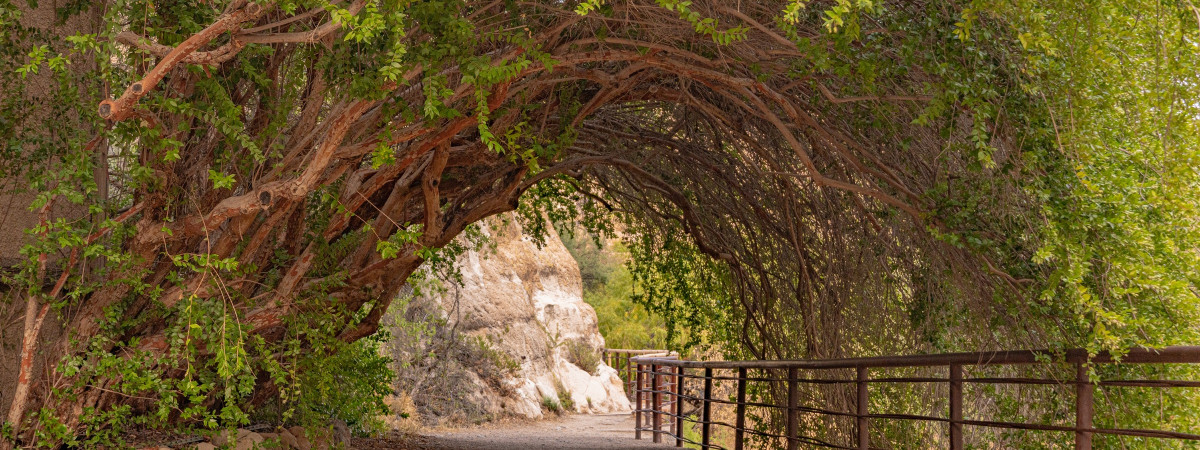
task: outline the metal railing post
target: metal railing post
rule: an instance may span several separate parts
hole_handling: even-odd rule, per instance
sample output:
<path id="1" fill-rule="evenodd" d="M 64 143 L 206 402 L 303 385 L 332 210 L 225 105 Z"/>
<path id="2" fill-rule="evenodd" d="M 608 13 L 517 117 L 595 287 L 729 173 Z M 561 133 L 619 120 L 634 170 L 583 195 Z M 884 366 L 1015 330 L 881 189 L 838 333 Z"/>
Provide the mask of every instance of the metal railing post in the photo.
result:
<path id="1" fill-rule="evenodd" d="M 643 365 L 639 363 L 636 367 L 636 371 L 632 380 L 630 381 L 634 383 L 634 393 L 636 405 L 635 412 L 635 438 L 640 440 L 642 432 L 643 402 L 642 379 Z"/>
<path id="2" fill-rule="evenodd" d="M 675 427 L 675 447 L 683 447 L 683 405 L 682 392 L 683 394 L 684 367 L 675 367 Z"/>
<path id="3" fill-rule="evenodd" d="M 799 399 L 798 390 L 798 369 L 794 367 L 788 369 L 788 408 L 786 412 L 786 428 L 787 450 L 796 450 L 798 447 L 798 411 L 797 411 Z"/>
<path id="4" fill-rule="evenodd" d="M 746 375 L 747 371 L 745 367 L 738 367 L 737 386 L 736 420 L 734 450 L 743 450 L 744 442 L 745 418 L 745 412 L 746 406 L 745 402 L 746 388 Z"/>
<path id="5" fill-rule="evenodd" d="M 704 382 L 702 411 L 703 419 L 701 435 L 701 446 L 703 450 L 709 448 L 712 416 L 711 415 L 711 402 L 713 369 L 709 368 L 705 368 L 704 374 L 705 378 Z"/>
<path id="6" fill-rule="evenodd" d="M 667 436 L 674 436 L 676 424 L 671 415 L 675 408 L 675 400 L 677 400 L 675 393 L 675 382 L 678 382 L 674 375 L 675 368 L 667 365 L 664 371 L 662 384 L 664 392 L 664 405 L 663 412 L 667 421 Z"/>
<path id="7" fill-rule="evenodd" d="M 629 354 L 625 355 L 626 370 L 629 375 L 628 382 L 629 387 L 635 386 L 635 381 L 638 375 L 636 375 L 635 371 L 635 367 L 632 360 L 633 356 L 634 355 Z M 641 366 L 642 365 L 638 364 L 636 370 L 639 371 L 641 370 Z"/>
<path id="8" fill-rule="evenodd" d="M 962 390 L 963 370 L 961 365 L 955 364 L 949 366 L 950 421 L 949 425 L 950 443 L 951 450 L 962 450 L 964 445 L 962 423 Z"/>
<path id="9" fill-rule="evenodd" d="M 660 379 L 658 374 L 659 366 L 652 364 L 650 377 L 651 383 L 652 408 L 653 440 L 654 443 L 660 443 L 662 430 L 661 415 L 662 400 L 660 391 L 661 387 Z"/>
<path id="10" fill-rule="evenodd" d="M 855 430 L 827 445 L 842 448 L 871 448 L 871 419 L 947 422 L 943 443 L 936 430 L 905 446 L 920 447 L 943 444 L 953 450 L 965 448 L 965 426 L 989 429 L 1001 428 L 1074 433 L 1077 450 L 1091 450 L 1096 435 L 1137 436 L 1152 439 L 1173 439 L 1200 442 L 1200 435 L 1182 431 L 1154 429 L 1109 429 L 1095 425 L 1095 391 L 1099 384 L 1136 387 L 1200 387 L 1200 382 L 1171 379 L 1150 380 L 1121 378 L 1099 381 L 1091 380 L 1091 370 L 1099 364 L 1200 364 L 1200 345 L 1157 348 L 1133 348 L 1119 358 L 1106 352 L 1095 354 L 1083 349 L 1069 349 L 1064 351 L 1024 350 L 884 356 L 792 361 L 781 360 L 677 362 L 678 353 L 655 350 L 606 350 L 607 357 L 625 359 L 633 387 L 630 399 L 635 402 L 636 438 L 641 439 L 643 430 L 652 432 L 658 444 L 667 433 L 662 427 L 662 415 L 675 419 L 669 426 L 677 447 L 688 441 L 684 423 L 690 421 L 701 425 L 696 444 L 705 449 L 726 447 L 713 445 L 713 423 L 733 430 L 732 442 L 720 442 L 731 450 L 745 448 L 746 433 L 758 434 L 747 427 L 748 371 L 758 371 L 778 389 L 783 370 L 787 370 L 787 407 L 780 398 L 770 405 L 754 404 L 786 413 L 786 417 L 770 416 L 785 423 L 786 430 L 774 430 L 785 434 L 767 434 L 771 439 L 756 443 L 784 447 L 795 450 L 810 439 L 799 434 L 799 421 L 808 419 L 809 412 L 824 417 L 837 417 L 840 423 L 853 416 Z M 1075 427 L 1019 419 L 966 420 L 964 389 L 967 382 L 991 384 L 1046 384 L 1066 388 L 1067 383 L 1075 386 Z M 949 410 L 945 419 L 897 414 L 870 414 L 870 387 L 874 384 L 928 382 L 947 382 Z M 840 393 L 849 394 L 847 384 L 854 383 L 856 402 L 850 411 L 828 411 L 800 406 L 799 384 L 837 382 Z M 968 379 L 968 368 L 1019 366 L 1059 367 L 1063 362 L 1076 365 L 1076 379 L 1069 381 L 1058 376 L 1048 378 L 976 377 Z M 872 370 L 887 368 L 911 368 L 923 373 L 944 368 L 948 370 L 947 378 L 873 378 Z M 726 393 L 714 393 L 715 372 L 727 373 L 736 370 L 736 378 L 722 376 L 736 382 L 736 402 L 724 401 Z M 736 408 L 736 421 L 714 421 L 712 404 L 733 404 Z M 695 386 L 695 395 L 685 397 L 686 378 L 701 378 L 700 369 L 688 376 L 685 366 L 702 369 L 704 386 Z M 697 411 L 690 417 L 684 416 L 684 397 L 696 400 Z M 797 378 L 800 369 L 813 371 L 833 380 Z M 885 443 L 891 437 L 880 428 L 880 442 Z M 879 392 L 881 403 L 889 399 L 888 390 Z M 850 369 L 856 370 L 856 379 L 845 377 Z M 986 415 L 986 409 L 971 413 Z M 659 369 L 665 363 L 669 369 Z"/>
<path id="11" fill-rule="evenodd" d="M 868 412 L 868 368 L 860 365 L 857 369 L 857 380 L 856 384 L 857 392 L 857 409 L 856 413 L 857 431 L 857 445 L 860 450 L 867 450 L 869 447 L 869 429 L 867 416 Z"/>
<path id="12" fill-rule="evenodd" d="M 1077 363 L 1076 403 L 1076 422 L 1075 445 L 1076 450 L 1092 450 L 1092 443 L 1093 433 L 1084 429 L 1089 430 L 1093 428 L 1093 408 L 1094 386 L 1088 376 L 1088 367 L 1082 363 Z"/>

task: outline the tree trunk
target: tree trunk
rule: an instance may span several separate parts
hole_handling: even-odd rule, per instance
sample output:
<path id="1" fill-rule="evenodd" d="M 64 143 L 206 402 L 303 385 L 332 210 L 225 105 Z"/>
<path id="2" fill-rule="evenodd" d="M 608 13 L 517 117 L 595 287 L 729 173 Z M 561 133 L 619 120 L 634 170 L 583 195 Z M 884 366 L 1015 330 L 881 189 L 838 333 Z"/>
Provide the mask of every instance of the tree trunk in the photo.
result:
<path id="1" fill-rule="evenodd" d="M 804 334 L 811 353 L 835 354 L 841 346 L 839 319 L 820 299 L 859 296 L 844 274 L 868 266 L 858 256 L 825 254 L 829 245 L 885 252 L 881 272 L 907 272 L 911 267 L 896 268 L 915 248 L 931 258 L 971 258 L 931 240 L 900 241 L 900 237 L 939 227 L 914 186 L 934 185 L 945 176 L 921 160 L 939 158 L 950 145 L 933 130 L 906 129 L 923 110 L 924 95 L 832 96 L 859 85 L 837 86 L 835 77 L 791 77 L 812 63 L 788 36 L 822 35 L 827 27 L 815 19 L 784 31 L 776 18 L 785 4 L 694 2 L 675 11 L 650 2 L 604 3 L 605 12 L 583 16 L 557 2 L 466 2 L 462 11 L 448 12 L 414 6 L 403 14 L 383 14 L 359 0 L 307 11 L 286 11 L 275 4 L 232 0 L 220 8 L 136 8 L 108 17 L 129 27 L 112 36 L 119 50 L 99 56 L 126 86 L 108 86 L 80 63 L 73 91 L 51 83 L 46 63 L 21 95 L 78 92 L 78 106 L 56 97 L 29 103 L 44 107 L 23 119 L 41 124 L 20 137 L 53 157 L 24 162 L 35 171 L 52 205 L 38 218 L 5 215 L 1 234 L 40 226 L 36 262 L 16 253 L 17 234 L 0 235 L 0 255 L 25 264 L 5 295 L 21 301 L 8 321 L 25 325 L 20 336 L 5 334 L 0 354 L 0 387 L 8 420 L 30 444 L 35 411 L 46 406 L 72 431 L 79 431 L 87 409 L 125 403 L 146 410 L 157 400 L 122 387 L 121 377 L 86 372 L 151 355 L 157 375 L 180 381 L 227 347 L 191 339 L 218 333 L 206 320 L 227 319 L 251 341 L 278 346 L 311 309 L 347 311 L 330 326 L 344 342 L 370 335 L 408 277 L 475 221 L 516 208 L 520 195 L 551 180 L 539 212 L 556 215 L 598 203 L 672 239 L 688 238 L 698 254 L 732 267 L 730 285 L 745 288 L 739 306 L 746 311 L 746 345 L 783 355 L 777 324 L 765 323 L 786 300 L 800 299 L 805 322 Z M 38 25 L 64 53 L 66 37 L 97 28 L 99 8 L 56 28 L 52 2 L 42 2 L 21 23 Z M 912 66 L 881 87 L 919 92 L 935 78 Z M 367 44 L 347 38 L 344 15 L 372 14 L 357 26 L 386 23 Z M 748 30 L 745 40 L 701 32 L 709 15 Z M 184 394 L 179 387 L 174 400 L 201 402 L 208 412 L 244 398 Z M 862 118 L 887 116 L 899 123 L 896 134 L 864 127 Z M 902 34 L 865 32 L 882 48 L 901 46 Z M 903 141 L 932 144 L 886 159 L 884 151 Z M 8 190 L 0 200 L 20 209 L 33 200 Z M 2 173 L 10 186 L 29 186 L 23 171 Z M 448 18 L 471 21 L 469 33 L 442 23 Z M 886 114 L 856 106 L 887 103 Z M 85 165 L 90 181 L 70 175 Z M 799 269 L 807 279 L 802 284 L 788 278 Z M 244 336 L 220 327 L 221 338 Z M 797 248 L 779 250 L 773 238 Z M 829 288 L 845 295 L 816 295 Z"/>

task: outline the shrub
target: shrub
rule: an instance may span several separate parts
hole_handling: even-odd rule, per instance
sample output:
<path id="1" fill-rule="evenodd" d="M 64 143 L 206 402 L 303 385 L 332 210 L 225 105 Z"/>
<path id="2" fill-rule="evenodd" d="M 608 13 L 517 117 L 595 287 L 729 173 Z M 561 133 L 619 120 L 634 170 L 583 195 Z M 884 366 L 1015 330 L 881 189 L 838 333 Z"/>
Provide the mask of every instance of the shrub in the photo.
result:
<path id="1" fill-rule="evenodd" d="M 562 384 L 561 380 L 555 379 L 555 387 L 557 394 L 557 404 L 561 406 L 561 409 L 565 412 L 571 412 L 575 410 L 575 404 L 570 391 Z"/>
<path id="2" fill-rule="evenodd" d="M 381 419 L 388 429 L 395 430 L 403 434 L 414 434 L 420 431 L 420 421 L 416 406 L 411 397 L 406 392 L 399 392 L 395 395 L 388 396 L 385 401 L 389 408 L 389 415 Z"/>
<path id="3" fill-rule="evenodd" d="M 387 327 L 394 336 L 385 347 L 388 353 L 396 362 L 393 366 L 396 371 L 395 390 L 410 397 L 418 420 L 424 425 L 435 426 L 445 423 L 477 423 L 493 419 L 492 414 L 481 405 L 469 400 L 483 389 L 490 389 L 501 396 L 512 394 L 514 387 L 505 381 L 520 369 L 520 364 L 509 355 L 494 346 L 487 336 L 473 336 L 460 333 L 445 319 L 446 313 L 437 301 L 427 296 L 415 296 L 410 293 L 394 301 L 386 321 Z M 476 385 L 476 377 L 483 381 L 485 386 Z"/>
<path id="4" fill-rule="evenodd" d="M 391 368 L 392 360 L 381 352 L 381 346 L 391 338 L 385 329 L 349 344 L 340 338 L 342 327 L 338 326 L 343 317 L 354 317 L 362 312 L 348 311 L 319 294 L 303 299 L 304 313 L 287 322 L 287 337 L 274 345 L 260 338 L 252 341 L 263 374 L 269 377 L 277 389 L 271 399 L 251 411 L 247 421 L 266 421 L 274 423 L 297 424 L 309 427 L 326 427 L 334 420 L 344 422 L 353 433 L 361 437 L 383 431 L 382 417 L 390 412 L 384 398 L 393 393 L 392 384 L 395 375 Z"/>
<path id="5" fill-rule="evenodd" d="M 543 396 L 542 403 L 542 407 L 546 410 L 558 414 L 562 414 L 562 409 L 559 402 L 555 397 L 551 396 Z"/>
<path id="6" fill-rule="evenodd" d="M 566 358 L 569 362 L 586 371 L 593 375 L 598 374 L 598 367 L 601 362 L 601 355 L 592 346 L 580 340 L 572 340 L 565 343 Z"/>
<path id="7" fill-rule="evenodd" d="M 379 346 L 387 337 L 387 333 L 379 333 L 373 336 L 351 343 L 327 356 L 309 356 L 302 362 L 303 370 L 300 375 L 299 397 L 296 406 L 296 419 L 301 423 L 325 426 L 331 419 L 339 419 L 345 422 L 356 435 L 363 435 L 382 430 L 381 416 L 391 412 L 384 398 L 392 392 L 391 384 L 395 373 L 390 369 L 391 359 L 380 354 Z"/>
<path id="8" fill-rule="evenodd" d="M 575 404 L 570 391 L 564 390 L 560 390 L 557 395 L 558 397 L 558 402 L 561 406 L 564 412 L 569 412 L 574 410 Z"/>
<path id="9" fill-rule="evenodd" d="M 464 337 L 459 357 L 466 367 L 473 371 L 492 388 L 502 395 L 511 395 L 513 388 L 504 382 L 515 374 L 520 370 L 520 363 L 506 353 L 493 347 L 491 340 L 484 336 Z"/>

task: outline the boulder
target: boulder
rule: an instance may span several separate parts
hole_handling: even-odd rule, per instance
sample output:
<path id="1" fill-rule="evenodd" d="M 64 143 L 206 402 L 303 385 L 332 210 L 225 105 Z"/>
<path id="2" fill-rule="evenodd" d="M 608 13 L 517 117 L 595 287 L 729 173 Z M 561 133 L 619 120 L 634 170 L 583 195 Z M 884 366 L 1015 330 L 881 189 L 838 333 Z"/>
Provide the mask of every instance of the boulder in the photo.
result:
<path id="1" fill-rule="evenodd" d="M 263 436 L 259 434 L 246 429 L 240 428 L 236 430 L 220 430 L 211 440 L 212 444 L 217 447 L 224 447 L 232 444 L 236 450 L 247 450 L 264 441 Z"/>
<path id="2" fill-rule="evenodd" d="M 310 450 L 312 446 L 310 441 L 306 435 L 306 431 L 304 427 L 298 426 L 292 426 L 286 432 L 293 437 L 295 441 L 294 448 L 301 450 Z"/>
<path id="3" fill-rule="evenodd" d="M 229 430 L 219 430 L 211 439 L 212 446 L 223 447 L 235 440 L 239 433 L 238 430 Z"/>
<path id="4" fill-rule="evenodd" d="M 260 447 L 262 442 L 266 439 L 260 434 L 246 430 L 246 433 L 239 433 L 236 445 L 234 450 L 253 450 L 256 446 Z"/>
<path id="5" fill-rule="evenodd" d="M 459 397 L 493 416 L 515 416 L 533 419 L 543 418 L 543 398 L 559 399 L 560 389 L 569 392 L 576 413 L 617 413 L 631 411 L 631 406 L 615 370 L 601 362 L 594 367 L 580 368 L 568 360 L 568 347 L 585 348 L 598 352 L 605 346 L 594 309 L 582 300 L 583 286 L 579 266 L 550 225 L 542 247 L 518 225 L 515 213 L 482 222 L 480 230 L 492 240 L 481 249 L 465 251 L 455 262 L 462 281 L 449 283 L 444 291 L 426 298 L 439 303 L 448 326 L 469 336 L 485 338 L 498 351 L 519 365 L 516 373 L 503 381 L 501 390 L 485 379 L 487 374 L 468 373 L 473 385 Z"/>
<path id="6" fill-rule="evenodd" d="M 343 421 L 338 419 L 331 420 L 331 444 L 334 448 L 349 449 L 350 445 L 351 432 L 347 424 Z"/>
<path id="7" fill-rule="evenodd" d="M 305 450 L 311 450 L 306 438 L 302 447 L 299 439 L 293 433 L 286 429 L 279 432 L 278 437 L 282 448 L 288 449 Z"/>

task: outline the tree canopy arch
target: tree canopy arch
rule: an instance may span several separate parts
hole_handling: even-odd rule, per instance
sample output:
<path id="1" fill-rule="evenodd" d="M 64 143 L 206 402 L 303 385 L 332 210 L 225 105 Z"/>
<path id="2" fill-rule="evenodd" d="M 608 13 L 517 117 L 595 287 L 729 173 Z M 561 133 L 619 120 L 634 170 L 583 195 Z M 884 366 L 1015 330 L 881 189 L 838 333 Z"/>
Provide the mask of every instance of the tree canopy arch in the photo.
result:
<path id="1" fill-rule="evenodd" d="M 114 2 L 4 8 L 5 99 L 6 176 L 29 180 L 39 217 L 24 259 L 5 280 L 26 319 L 7 422 L 15 428 L 59 422 L 74 430 L 95 422 L 97 409 L 122 403 L 167 418 L 240 420 L 240 405 L 281 388 L 286 341 L 310 345 L 298 326 L 324 320 L 335 340 L 352 341 L 372 334 L 391 300 L 419 265 L 447 260 L 443 249 L 477 220 L 520 207 L 533 215 L 574 216 L 602 228 L 611 212 L 636 233 L 647 302 L 697 325 L 720 315 L 721 330 L 758 357 L 814 357 L 889 350 L 1082 343 L 1098 350 L 1187 339 L 1196 330 L 1175 324 L 1195 315 L 1195 173 L 1182 168 L 1195 157 L 1195 21 L 1183 3 L 1110 2 L 1095 11 L 1065 2 L 884 2 L 869 0 L 743 2 L 288 1 L 234 2 Z M 29 21 L 50 7 L 60 18 L 97 16 L 77 29 Z M 1107 44 L 1099 23 L 1128 18 L 1128 35 Z M 38 332 L 45 320 L 60 322 L 62 338 L 39 343 Z M 87 213 L 54 217 L 54 204 L 84 204 Z M 52 96 L 27 90 L 31 78 L 58 84 Z M 1096 100 L 1090 89 L 1122 89 L 1116 102 Z M 33 382 L 35 370 L 53 382 Z"/>

